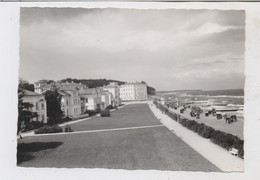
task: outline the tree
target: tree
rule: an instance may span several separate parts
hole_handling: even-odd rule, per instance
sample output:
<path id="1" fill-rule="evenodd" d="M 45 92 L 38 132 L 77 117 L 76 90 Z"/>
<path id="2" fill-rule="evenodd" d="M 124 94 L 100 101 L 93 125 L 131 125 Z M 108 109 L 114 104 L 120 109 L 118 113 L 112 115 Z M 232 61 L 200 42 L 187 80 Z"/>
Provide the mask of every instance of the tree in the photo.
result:
<path id="1" fill-rule="evenodd" d="M 24 92 L 21 88 L 18 88 L 18 121 L 17 126 L 18 133 L 21 129 L 21 125 L 23 121 L 26 128 L 29 124 L 32 118 L 38 117 L 38 113 L 29 111 L 30 107 L 33 107 L 33 104 L 27 102 L 23 102 Z"/>
<path id="2" fill-rule="evenodd" d="M 30 91 L 34 91 L 34 84 L 30 84 L 29 82 L 22 79 L 19 79 L 19 88 L 22 89 L 29 90 Z"/>
<path id="3" fill-rule="evenodd" d="M 155 88 L 148 86 L 147 87 L 147 94 L 150 95 L 155 95 L 156 93 L 156 92 Z"/>
<path id="4" fill-rule="evenodd" d="M 54 124 L 58 122 L 62 119 L 63 115 L 63 111 L 61 109 L 61 95 L 59 94 L 57 89 L 53 89 L 55 90 L 50 90 L 45 92 L 45 97 L 47 104 L 47 109 L 48 123 L 50 124 Z"/>

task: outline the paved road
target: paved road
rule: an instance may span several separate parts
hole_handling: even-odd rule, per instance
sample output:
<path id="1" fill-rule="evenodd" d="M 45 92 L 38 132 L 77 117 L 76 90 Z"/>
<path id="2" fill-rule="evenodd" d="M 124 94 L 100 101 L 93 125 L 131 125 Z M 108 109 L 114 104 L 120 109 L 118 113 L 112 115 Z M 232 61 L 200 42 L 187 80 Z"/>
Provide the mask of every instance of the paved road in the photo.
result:
<path id="1" fill-rule="evenodd" d="M 26 137 L 20 141 L 19 149 L 19 166 L 30 167 L 49 167 L 82 168 L 99 168 L 122 169 L 146 169 L 169 170 L 196 171 L 221 171 L 199 154 L 181 140 L 160 123 L 151 112 L 147 104 L 132 104 L 111 113 L 111 117 L 107 118 L 96 117 L 90 120 L 84 121 L 71 125 L 72 129 L 78 133 L 49 135 L 45 136 Z M 80 131 L 104 130 L 107 131 L 85 132 Z"/>

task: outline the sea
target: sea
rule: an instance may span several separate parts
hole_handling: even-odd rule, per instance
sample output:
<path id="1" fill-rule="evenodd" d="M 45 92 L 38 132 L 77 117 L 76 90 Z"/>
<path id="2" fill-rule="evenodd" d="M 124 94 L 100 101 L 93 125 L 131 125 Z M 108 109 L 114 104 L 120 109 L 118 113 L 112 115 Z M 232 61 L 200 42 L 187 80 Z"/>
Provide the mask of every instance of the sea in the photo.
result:
<path id="1" fill-rule="evenodd" d="M 168 101 L 178 102 L 178 104 L 191 104 L 199 106 L 203 109 L 206 110 L 210 110 L 213 108 L 215 108 L 217 112 L 222 114 L 227 113 L 225 114 L 235 115 L 240 119 L 244 119 L 244 90 L 242 89 L 228 89 L 223 90 L 190 90 L 168 91 L 157 92 L 155 97 L 159 97 L 164 99 Z"/>

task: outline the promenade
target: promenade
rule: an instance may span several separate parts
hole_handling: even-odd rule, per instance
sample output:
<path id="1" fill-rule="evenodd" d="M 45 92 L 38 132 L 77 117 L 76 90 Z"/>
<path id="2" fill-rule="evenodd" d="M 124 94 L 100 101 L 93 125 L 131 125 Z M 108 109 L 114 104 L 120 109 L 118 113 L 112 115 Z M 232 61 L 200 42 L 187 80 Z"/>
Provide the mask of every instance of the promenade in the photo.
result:
<path id="1" fill-rule="evenodd" d="M 188 171 L 219 172 L 221 170 L 192 148 L 181 139 L 173 133 L 158 120 L 151 111 L 147 103 L 141 103 L 135 104 L 131 103 L 118 110 L 111 112 L 111 117 L 95 117 L 76 122 L 70 125 L 74 132 L 70 133 L 65 133 L 42 135 L 29 135 L 19 140 L 18 155 L 18 166 L 25 167 L 47 167 L 70 168 L 99 168 L 135 170 L 139 169 L 146 170 L 150 169 L 157 170 Z"/>
<path id="2" fill-rule="evenodd" d="M 238 171 L 241 172 L 244 170 L 244 160 L 236 156 L 231 155 L 228 151 L 221 147 L 213 143 L 208 139 L 204 138 L 200 136 L 196 133 L 184 127 L 180 124 L 177 122 L 173 120 L 167 115 L 163 113 L 158 109 L 156 107 L 151 101 L 150 103 L 150 107 L 156 117 L 161 120 L 162 123 L 175 134 L 191 147 L 198 152 L 204 157 L 215 165 L 223 171 L 228 172 Z"/>

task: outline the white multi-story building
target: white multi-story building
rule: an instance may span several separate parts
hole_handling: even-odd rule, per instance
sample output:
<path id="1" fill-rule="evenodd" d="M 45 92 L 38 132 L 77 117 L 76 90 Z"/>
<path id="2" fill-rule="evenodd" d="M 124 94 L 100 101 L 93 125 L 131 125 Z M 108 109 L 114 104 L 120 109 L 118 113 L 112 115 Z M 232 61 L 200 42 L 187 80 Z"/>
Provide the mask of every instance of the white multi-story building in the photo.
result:
<path id="1" fill-rule="evenodd" d="M 132 83 L 127 83 L 120 86 L 120 99 L 123 101 L 129 101 L 142 100 L 146 100 L 147 98 L 147 85 L 145 83 L 135 82 L 130 82 Z"/>
<path id="2" fill-rule="evenodd" d="M 78 88 L 76 87 L 72 87 L 66 86 L 68 87 L 60 87 L 58 91 L 59 93 L 62 97 L 61 101 L 62 107 L 61 107 L 64 112 L 65 117 L 75 117 L 79 116 L 79 115 L 84 112 L 81 112 L 81 106 L 80 97 L 78 92 Z"/>
<path id="3" fill-rule="evenodd" d="M 114 106 L 119 106 L 121 102 L 120 97 L 120 85 L 119 87 L 118 83 L 114 82 L 112 82 L 108 85 L 103 87 L 103 90 L 106 91 L 110 92 L 111 93 L 113 97 L 111 99 L 111 105 Z"/>
<path id="4" fill-rule="evenodd" d="M 39 116 L 30 120 L 32 121 L 37 121 L 45 123 L 47 123 L 47 109 L 46 102 L 45 98 L 43 94 L 38 94 L 27 90 L 23 90 L 24 96 L 22 98 L 23 102 L 32 104 L 33 106 L 28 109 L 32 112 L 36 112 L 38 115 Z"/>

